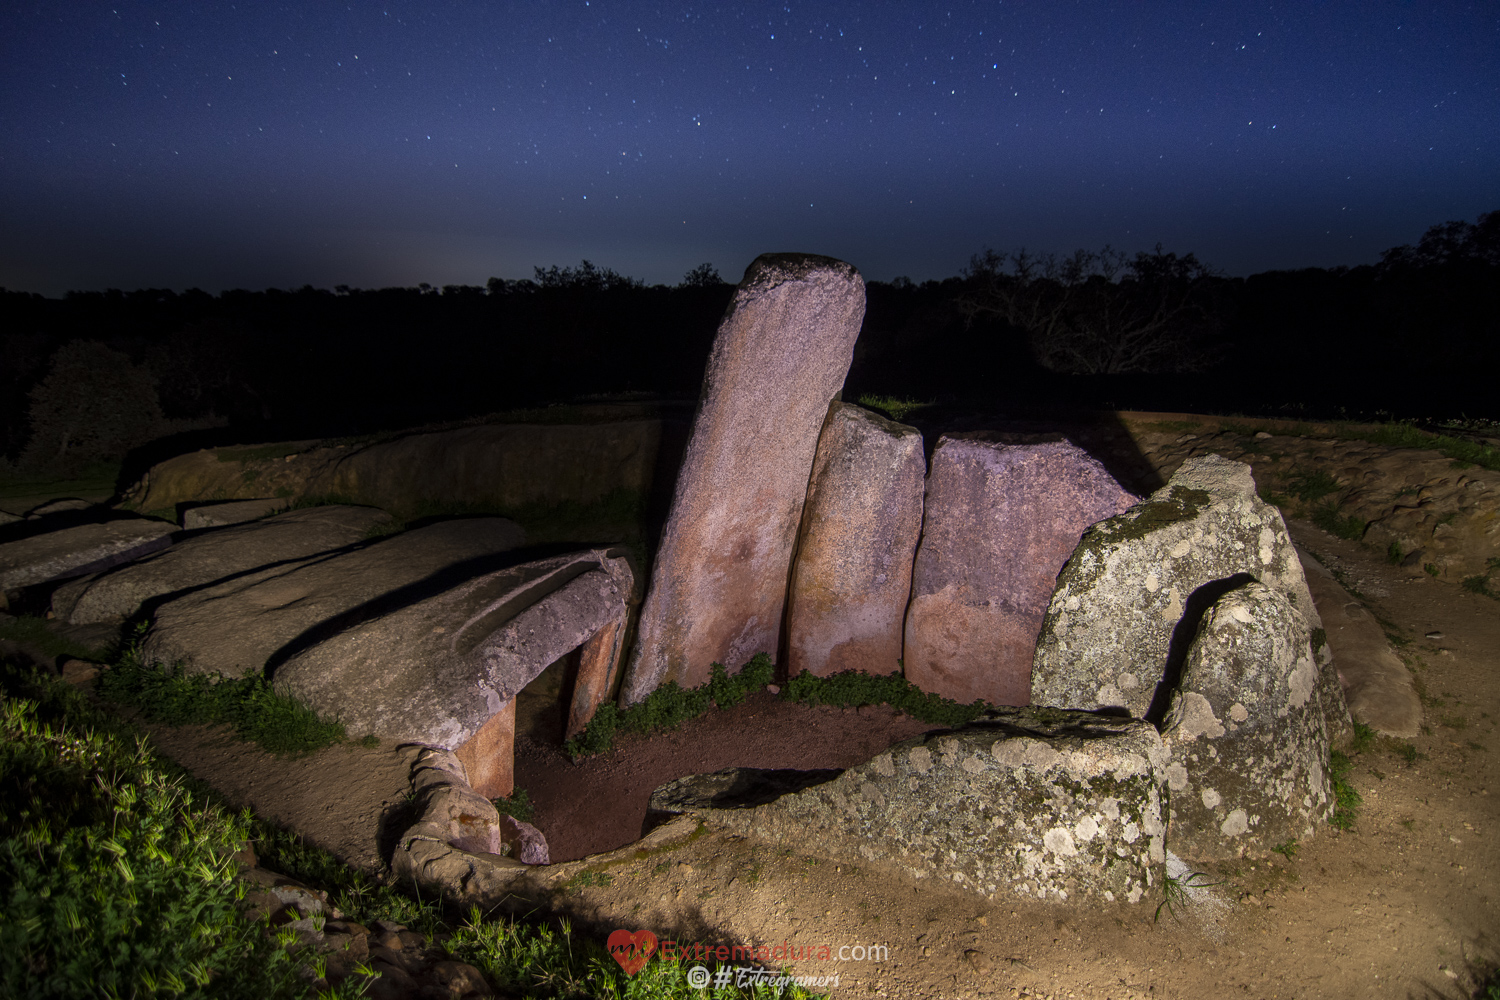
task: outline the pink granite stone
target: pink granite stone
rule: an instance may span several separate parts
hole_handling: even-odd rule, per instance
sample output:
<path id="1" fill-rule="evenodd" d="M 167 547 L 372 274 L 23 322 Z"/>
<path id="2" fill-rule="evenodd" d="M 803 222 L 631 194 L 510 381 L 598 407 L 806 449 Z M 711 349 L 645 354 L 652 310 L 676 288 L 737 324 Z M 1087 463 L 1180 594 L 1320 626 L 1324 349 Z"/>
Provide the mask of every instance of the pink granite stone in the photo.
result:
<path id="1" fill-rule="evenodd" d="M 748 268 L 716 335 L 690 440 L 658 551 L 621 700 L 627 705 L 640 700 L 666 680 L 692 687 L 707 681 L 714 661 L 736 670 L 757 653 L 777 654 L 791 558 L 818 438 L 830 400 L 841 390 L 864 313 L 864 283 L 852 265 L 829 258 L 802 254 L 771 254 L 758 257 Z"/>
<path id="2" fill-rule="evenodd" d="M 910 590 L 912 563 L 921 527 L 925 460 L 920 432 L 850 404 L 836 402 L 830 406 L 813 466 L 791 580 L 787 619 L 789 676 L 808 671 L 819 677 L 854 669 L 877 675 L 901 671 L 903 621 Z"/>
<path id="3" fill-rule="evenodd" d="M 1066 439 L 1012 445 L 972 434 L 940 439 L 932 457 L 925 498 L 923 534 L 914 564 L 912 594 L 905 627 L 905 676 L 917 687 L 966 704 L 978 699 L 997 705 L 1025 705 L 1030 703 L 1031 668 L 1037 637 L 1058 575 L 1088 526 L 1121 512 L 1137 502 L 1096 460 Z"/>

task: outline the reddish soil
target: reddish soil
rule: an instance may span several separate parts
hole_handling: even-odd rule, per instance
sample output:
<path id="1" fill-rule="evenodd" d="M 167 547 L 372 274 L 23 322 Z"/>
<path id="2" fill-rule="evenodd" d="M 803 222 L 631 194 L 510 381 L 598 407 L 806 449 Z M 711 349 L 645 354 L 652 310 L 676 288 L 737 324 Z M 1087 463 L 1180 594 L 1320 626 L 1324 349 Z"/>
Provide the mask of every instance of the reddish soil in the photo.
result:
<path id="1" fill-rule="evenodd" d="M 655 788 L 675 778 L 737 766 L 804 769 L 847 768 L 864 762 L 896 742 L 943 727 L 913 719 L 884 705 L 850 709 L 793 704 L 761 691 L 729 710 L 714 709 L 674 730 L 649 737 L 621 734 L 613 751 L 574 763 L 559 748 L 555 732 L 517 732 L 515 785 L 526 790 L 537 810 L 532 821 L 547 836 L 552 862 L 571 860 L 625 846 L 642 836 L 649 796 Z"/>

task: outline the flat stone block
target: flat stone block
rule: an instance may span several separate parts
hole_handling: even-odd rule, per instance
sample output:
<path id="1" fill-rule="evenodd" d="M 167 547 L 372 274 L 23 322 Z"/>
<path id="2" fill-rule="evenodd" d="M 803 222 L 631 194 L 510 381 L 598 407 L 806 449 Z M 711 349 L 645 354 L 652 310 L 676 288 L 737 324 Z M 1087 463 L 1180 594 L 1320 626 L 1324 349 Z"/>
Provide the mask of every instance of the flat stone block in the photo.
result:
<path id="1" fill-rule="evenodd" d="M 922 521 L 922 493 L 925 468 L 921 434 L 915 428 L 893 422 L 851 404 L 832 403 L 819 440 L 809 484 L 791 580 L 787 613 L 789 675 L 809 671 L 818 677 L 849 670 L 883 675 L 901 671 L 904 619 L 911 586 L 911 568 Z"/>
<path id="2" fill-rule="evenodd" d="M 927 482 L 921 543 L 916 553 L 910 603 L 905 625 L 905 675 L 915 686 L 965 704 L 979 699 L 994 705 L 1024 705 L 1032 702 L 1031 667 L 1043 617 L 1059 573 L 1087 527 L 1126 509 L 1138 499 L 1123 489 L 1099 462 L 1067 440 L 1007 444 L 978 434 L 942 438 L 933 453 Z"/>
<path id="3" fill-rule="evenodd" d="M 206 504 L 188 509 L 183 515 L 182 524 L 185 531 L 234 525 L 257 520 L 284 509 L 291 503 L 287 498 L 258 498 L 231 502 Z"/>
<path id="4" fill-rule="evenodd" d="M 0 544 L 0 592 L 93 573 L 134 560 L 168 547 L 178 527 L 170 523 L 146 518 L 123 518 L 104 522 L 79 525 Z"/>

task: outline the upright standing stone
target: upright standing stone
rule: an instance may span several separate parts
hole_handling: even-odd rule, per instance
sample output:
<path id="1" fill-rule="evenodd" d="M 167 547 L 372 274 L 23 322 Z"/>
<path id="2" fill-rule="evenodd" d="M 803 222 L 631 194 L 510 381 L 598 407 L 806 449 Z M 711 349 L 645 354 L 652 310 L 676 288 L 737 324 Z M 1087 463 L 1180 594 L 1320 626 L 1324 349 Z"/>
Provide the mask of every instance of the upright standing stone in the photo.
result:
<path id="1" fill-rule="evenodd" d="M 1166 770 L 1170 798 L 1168 841 L 1176 855 L 1199 861 L 1268 854 L 1275 845 L 1309 837 L 1331 814 L 1334 799 L 1325 765 L 1329 754 L 1328 733 L 1316 688 L 1320 670 L 1312 655 L 1307 620 L 1282 594 L 1252 581 L 1220 597 L 1206 613 L 1187 654 L 1180 683 L 1166 718 L 1162 737 L 1172 757 Z"/>
<path id="2" fill-rule="evenodd" d="M 1212 454 L 1187 460 L 1168 484 L 1143 503 L 1088 530 L 1059 577 L 1036 648 L 1032 694 L 1034 704 L 1075 709 L 1124 708 L 1137 717 L 1146 717 L 1154 704 L 1163 711 L 1177 683 L 1175 673 L 1205 610 L 1225 592 L 1253 579 L 1287 596 L 1314 634 L 1313 648 L 1319 664 L 1318 693 L 1335 745 L 1350 731 L 1348 711 L 1303 572 L 1279 511 L 1259 498 L 1249 466 Z"/>
<path id="3" fill-rule="evenodd" d="M 876 675 L 901 671 L 903 619 L 910 591 L 911 567 L 921 527 L 925 463 L 920 432 L 850 404 L 833 402 L 818 443 L 792 572 L 787 617 L 789 674 L 809 671 L 818 677 L 853 669 Z"/>
<path id="4" fill-rule="evenodd" d="M 777 654 L 792 551 L 818 437 L 829 404 L 845 379 L 864 312 L 864 283 L 852 265 L 829 258 L 802 254 L 767 254 L 751 263 L 719 328 L 707 366 L 703 390 L 640 621 L 638 639 L 621 697 L 627 704 L 641 700 L 664 680 L 694 687 L 708 679 L 713 661 L 735 669 L 758 653 Z"/>
<path id="5" fill-rule="evenodd" d="M 924 690 L 965 703 L 980 699 L 996 705 L 1025 705 L 1031 703 L 1031 667 L 1037 636 L 1058 574 L 1087 526 L 1125 510 L 1137 499 L 1122 488 L 1098 461 L 1067 440 L 1014 445 L 969 437 L 944 437 L 935 449 L 927 485 L 922 537 L 915 561 L 910 605 L 905 625 L 905 673 L 908 680 Z"/>

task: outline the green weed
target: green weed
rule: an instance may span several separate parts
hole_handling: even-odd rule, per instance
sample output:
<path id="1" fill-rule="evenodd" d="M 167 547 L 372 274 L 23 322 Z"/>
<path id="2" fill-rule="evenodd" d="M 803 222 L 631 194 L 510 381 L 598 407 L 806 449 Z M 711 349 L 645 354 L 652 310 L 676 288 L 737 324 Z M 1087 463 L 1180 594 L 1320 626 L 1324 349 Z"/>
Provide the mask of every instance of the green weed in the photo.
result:
<path id="1" fill-rule="evenodd" d="M 535 809 L 526 790 L 519 788 L 515 788 L 510 796 L 491 800 L 500 813 L 508 815 L 522 822 L 528 822 L 534 817 Z"/>
<path id="2" fill-rule="evenodd" d="M 962 725 L 979 716 L 987 707 L 981 700 L 965 705 L 922 691 L 899 674 L 872 675 L 857 671 L 847 671 L 823 677 L 804 672 L 791 679 L 781 695 L 788 700 L 811 705 L 824 704 L 851 707 L 880 704 L 887 704 L 912 717 L 928 722 L 951 726 Z"/>
<path id="3" fill-rule="evenodd" d="M 1377 735 L 1374 729 L 1367 724 L 1354 720 L 1352 724 L 1354 734 L 1350 752 L 1357 754 L 1367 751 L 1374 744 Z"/>
<path id="4" fill-rule="evenodd" d="M 1400 544 L 1398 541 L 1392 541 L 1388 547 L 1386 555 L 1386 560 L 1389 565 L 1399 566 L 1405 557 Z"/>
<path id="5" fill-rule="evenodd" d="M 1361 440 L 1390 447 L 1432 449 L 1452 460 L 1493 470 L 1500 470 L 1500 449 L 1452 436 L 1430 433 L 1409 424 L 1391 423 L 1372 429 L 1341 425 L 1337 430 L 1338 437 L 1348 440 Z"/>
<path id="6" fill-rule="evenodd" d="M 1177 907 L 1186 905 L 1190 900 L 1189 889 L 1204 888 L 1222 884 L 1222 880 L 1218 881 L 1199 881 L 1209 877 L 1205 872 L 1186 872 L 1181 877 L 1174 877 L 1168 874 L 1163 876 L 1163 899 L 1154 912 L 1153 922 L 1159 921 L 1160 914 L 1164 908 L 1177 920 Z"/>
<path id="7" fill-rule="evenodd" d="M 1282 854 L 1289 861 L 1293 861 L 1301 847 L 1295 839 L 1290 839 L 1272 848 L 1273 852 Z"/>
<path id="8" fill-rule="evenodd" d="M 1425 755 L 1421 754 L 1411 742 L 1392 738 L 1389 742 L 1390 749 L 1409 766 L 1414 766 L 1418 760 L 1425 759 Z"/>
<path id="9" fill-rule="evenodd" d="M 1457 730 L 1462 730 L 1466 728 L 1467 724 L 1467 720 L 1465 717 L 1453 715 L 1445 715 L 1439 717 L 1439 723 L 1446 728 Z"/>
<path id="10" fill-rule="evenodd" d="M 728 675 L 722 664 L 711 664 L 710 681 L 698 687 L 685 690 L 673 680 L 663 684 L 640 702 L 621 711 L 614 702 L 603 702 L 583 732 L 565 744 L 565 751 L 575 759 L 608 751 L 612 747 L 616 732 L 621 729 L 642 734 L 673 728 L 706 712 L 713 704 L 723 709 L 739 704 L 751 692 L 765 687 L 774 677 L 774 664 L 766 654 L 757 654 L 735 675 Z"/>
<path id="11" fill-rule="evenodd" d="M 1463 579 L 1461 583 L 1462 587 L 1471 592 L 1494 599 L 1500 600 L 1500 594 L 1490 588 L 1488 577 L 1483 575 L 1475 575 Z"/>
<path id="12" fill-rule="evenodd" d="M 1440 572 L 1437 566 L 1431 563 L 1425 563 L 1423 566 L 1423 570 L 1429 575 L 1435 578 L 1439 576 Z"/>
<path id="13" fill-rule="evenodd" d="M 883 411 L 896 421 L 903 421 L 907 414 L 934 405 L 932 402 L 922 402 L 910 398 L 901 399 L 891 396 L 884 396 L 872 394 L 863 394 L 857 398 L 858 405 L 871 409 Z"/>
<path id="14" fill-rule="evenodd" d="M 1316 470 L 1295 475 L 1288 483 L 1287 487 L 1293 497 L 1305 503 L 1313 503 L 1330 494 L 1338 492 L 1341 488 L 1337 479 L 1326 471 Z"/>
<path id="15" fill-rule="evenodd" d="M 254 742 L 275 755 L 303 755 L 348 739 L 342 723 L 322 719 L 310 708 L 273 690 L 269 681 L 259 674 L 237 679 L 220 679 L 202 675 L 186 675 L 180 665 L 169 669 L 145 663 L 137 645 L 129 647 L 117 665 L 101 674 L 96 689 L 105 700 L 139 709 L 146 719 L 176 726 L 189 724 L 230 725 L 241 738 Z"/>
<path id="16" fill-rule="evenodd" d="M 1358 808 L 1362 803 L 1361 796 L 1348 781 L 1348 776 L 1352 768 L 1352 762 L 1347 755 L 1337 749 L 1330 753 L 1329 772 L 1335 798 L 1335 809 L 1330 821 L 1331 825 L 1340 830 L 1348 831 L 1353 829 L 1356 821 Z"/>
<path id="17" fill-rule="evenodd" d="M 1335 536 L 1349 540 L 1358 540 L 1362 538 L 1368 523 L 1355 515 L 1342 515 L 1336 504 L 1330 502 L 1316 507 L 1312 510 L 1311 519 L 1314 524 L 1323 530 Z"/>
<path id="18" fill-rule="evenodd" d="M 613 884 L 614 876 L 607 872 L 590 869 L 585 869 L 574 876 L 565 884 L 569 888 L 607 887 Z"/>

